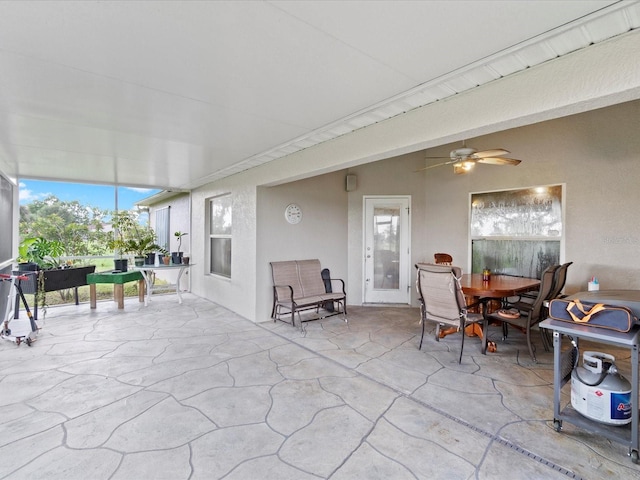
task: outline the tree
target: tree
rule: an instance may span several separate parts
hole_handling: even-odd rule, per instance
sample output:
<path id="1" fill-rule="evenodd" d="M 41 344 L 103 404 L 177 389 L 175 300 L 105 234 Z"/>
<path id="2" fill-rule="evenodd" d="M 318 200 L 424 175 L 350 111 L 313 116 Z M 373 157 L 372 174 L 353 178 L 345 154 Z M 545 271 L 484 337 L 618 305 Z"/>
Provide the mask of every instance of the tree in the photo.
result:
<path id="1" fill-rule="evenodd" d="M 76 201 L 62 201 L 54 195 L 50 195 L 43 200 L 36 200 L 29 204 L 20 207 L 20 240 L 31 237 L 41 237 L 51 241 L 57 241 L 64 245 L 66 255 L 71 256 L 102 255 L 111 253 L 108 248 L 108 235 L 105 231 L 104 224 L 109 212 L 95 207 L 85 206 Z"/>

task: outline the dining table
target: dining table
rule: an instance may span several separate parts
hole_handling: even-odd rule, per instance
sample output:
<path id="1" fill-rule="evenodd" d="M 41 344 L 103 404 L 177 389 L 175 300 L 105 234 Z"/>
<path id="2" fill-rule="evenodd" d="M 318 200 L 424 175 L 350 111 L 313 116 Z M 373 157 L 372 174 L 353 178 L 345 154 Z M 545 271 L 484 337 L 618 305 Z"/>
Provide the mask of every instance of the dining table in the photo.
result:
<path id="1" fill-rule="evenodd" d="M 534 290 L 540 286 L 540 279 L 516 276 L 491 274 L 488 280 L 484 279 L 483 274 L 479 273 L 473 273 L 471 274 L 463 274 L 460 280 L 461 287 L 463 292 L 468 299 L 468 304 L 475 304 L 479 302 L 483 309 L 483 314 L 486 314 L 488 300 L 497 300 L 518 295 L 525 292 Z M 465 333 L 470 336 L 476 336 L 483 337 L 482 327 L 479 324 L 475 323 L 470 325 L 465 329 Z M 458 330 L 454 328 L 452 329 L 442 329 L 439 336 L 443 337 Z M 488 351 L 496 351 L 497 347 L 492 341 Z"/>

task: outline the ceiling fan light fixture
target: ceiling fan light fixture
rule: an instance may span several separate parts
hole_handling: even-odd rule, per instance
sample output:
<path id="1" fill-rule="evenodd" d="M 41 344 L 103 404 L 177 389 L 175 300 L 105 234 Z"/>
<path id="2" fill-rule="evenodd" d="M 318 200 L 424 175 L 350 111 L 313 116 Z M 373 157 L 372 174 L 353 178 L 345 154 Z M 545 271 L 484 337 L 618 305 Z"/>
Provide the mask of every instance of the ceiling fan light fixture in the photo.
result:
<path id="1" fill-rule="evenodd" d="M 465 161 L 461 163 L 461 167 L 465 170 L 468 171 L 472 169 L 475 164 L 475 162 L 471 161 Z"/>

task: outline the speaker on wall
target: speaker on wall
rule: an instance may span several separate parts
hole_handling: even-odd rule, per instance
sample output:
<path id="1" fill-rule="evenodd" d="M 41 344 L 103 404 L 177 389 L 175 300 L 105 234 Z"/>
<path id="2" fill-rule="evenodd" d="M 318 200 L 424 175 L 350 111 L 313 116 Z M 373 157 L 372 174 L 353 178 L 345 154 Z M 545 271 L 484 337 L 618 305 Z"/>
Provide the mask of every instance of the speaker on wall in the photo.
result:
<path id="1" fill-rule="evenodd" d="M 357 179 L 355 174 L 348 174 L 346 177 L 346 191 L 348 192 L 355 191 L 356 187 Z"/>

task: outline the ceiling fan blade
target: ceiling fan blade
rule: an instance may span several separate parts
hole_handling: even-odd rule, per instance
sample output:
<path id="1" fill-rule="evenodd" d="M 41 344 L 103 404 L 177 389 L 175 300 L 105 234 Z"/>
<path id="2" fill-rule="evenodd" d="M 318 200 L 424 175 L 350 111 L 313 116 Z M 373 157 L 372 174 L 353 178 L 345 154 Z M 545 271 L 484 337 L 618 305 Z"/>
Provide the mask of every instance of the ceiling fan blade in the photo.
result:
<path id="1" fill-rule="evenodd" d="M 427 166 L 419 169 L 414 172 L 417 172 L 422 171 L 433 168 L 439 167 L 441 166 L 453 164 L 457 162 L 457 160 L 452 160 L 450 161 L 441 163 Z"/>
<path id="2" fill-rule="evenodd" d="M 491 150 L 479 151 L 470 156 L 474 158 L 478 158 L 497 157 L 504 155 L 506 155 L 510 153 L 509 151 L 502 149 L 493 149 Z"/>
<path id="3" fill-rule="evenodd" d="M 521 160 L 514 159 L 501 157 L 484 157 L 486 158 L 481 158 L 476 161 L 479 163 L 489 164 L 496 165 L 511 165 L 515 166 L 521 163 Z"/>

